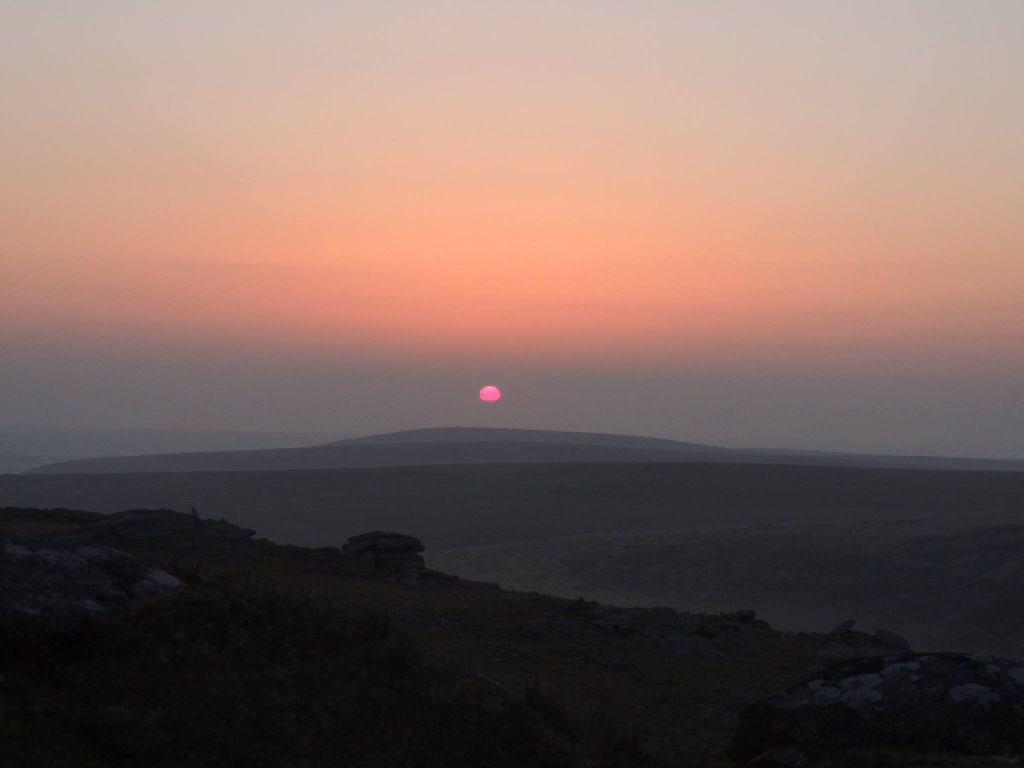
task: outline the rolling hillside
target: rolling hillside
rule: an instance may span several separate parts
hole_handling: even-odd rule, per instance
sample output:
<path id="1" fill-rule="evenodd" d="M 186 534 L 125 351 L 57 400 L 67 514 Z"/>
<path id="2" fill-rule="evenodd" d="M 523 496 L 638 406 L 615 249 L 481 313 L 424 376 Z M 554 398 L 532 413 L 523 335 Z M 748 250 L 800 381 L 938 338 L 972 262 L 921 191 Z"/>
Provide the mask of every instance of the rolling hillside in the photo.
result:
<path id="1" fill-rule="evenodd" d="M 869 455 L 779 450 L 751 450 L 726 448 L 654 438 L 592 433 L 454 427 L 414 430 L 350 439 L 311 447 L 234 451 L 215 451 L 86 459 L 56 463 L 30 470 L 34 473 L 52 474 L 269 471 L 464 464 L 636 462 L 700 462 L 951 469 L 1024 470 L 1024 461 L 1008 461 L 927 457 Z"/>
<path id="2" fill-rule="evenodd" d="M 173 429 L 47 429 L 24 427 L 0 427 L 0 473 L 21 473 L 51 464 L 77 460 L 115 456 L 130 456 L 193 452 L 244 451 L 272 448 L 290 448 L 310 445 L 341 437 L 327 434 L 305 433 Z"/>
<path id="3" fill-rule="evenodd" d="M 983 522 L 1024 522 L 1024 473 L 874 469 L 780 465 L 689 463 L 621 463 L 507 464 L 335 469 L 312 471 L 33 475 L 0 475 L 0 506 L 61 507 L 113 512 L 136 507 L 191 509 L 216 518 L 223 516 L 282 543 L 340 546 L 352 532 L 377 529 L 399 530 L 422 538 L 432 549 L 503 543 L 582 534 L 717 526 L 937 519 Z"/>

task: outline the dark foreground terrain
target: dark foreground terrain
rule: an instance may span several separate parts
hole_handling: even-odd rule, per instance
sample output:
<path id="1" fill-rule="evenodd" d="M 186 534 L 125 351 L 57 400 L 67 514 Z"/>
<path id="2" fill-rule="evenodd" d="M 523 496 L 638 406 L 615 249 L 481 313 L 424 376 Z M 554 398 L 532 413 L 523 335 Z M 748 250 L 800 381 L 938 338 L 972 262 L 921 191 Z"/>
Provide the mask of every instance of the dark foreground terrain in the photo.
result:
<path id="1" fill-rule="evenodd" d="M 0 602 L 0 765 L 560 766 L 676 766 L 757 765 L 902 766 L 1005 765 L 1024 749 L 1024 729 L 1011 701 L 1024 691 L 1024 669 L 993 657 L 910 655 L 900 637 L 861 633 L 843 626 L 828 634 L 780 631 L 745 609 L 715 616 L 655 607 L 633 608 L 506 591 L 424 569 L 351 576 L 359 540 L 346 545 L 347 551 L 279 546 L 229 523 L 166 513 L 98 514 L 7 509 L 0 512 L 0 556 L 0 577 L 11 579 Z M 60 562 L 74 569 L 97 557 L 112 563 L 123 601 L 96 587 L 98 605 L 60 605 Z M 930 731 L 900 714 L 901 698 L 915 695 L 912 681 L 927 672 L 950 691 Z M 763 716 L 774 704 L 818 724 L 809 743 L 803 726 L 764 738 Z M 864 715 L 859 729 L 839 728 L 813 706 L 819 691 L 840 697 L 848 717 Z M 761 698 L 789 687 L 788 699 Z M 69 588 L 83 588 L 78 574 Z M 842 741 L 856 731 L 857 743 Z"/>
<path id="2" fill-rule="evenodd" d="M 1018 595 L 1024 592 L 1024 473 L 972 472 L 726 464 L 617 464 L 443 466 L 288 472 L 0 476 L 0 504 L 90 509 L 108 513 L 131 507 L 197 509 L 204 515 L 226 518 L 279 542 L 308 546 L 339 546 L 354 532 L 381 528 L 407 532 L 427 542 L 439 567 L 472 578 L 565 597 L 582 594 L 620 605 L 665 605 L 682 610 L 716 613 L 751 604 L 770 622 L 796 630 L 819 631 L 852 617 L 862 629 L 893 629 L 928 651 L 965 647 L 997 653 L 1024 655 Z"/>

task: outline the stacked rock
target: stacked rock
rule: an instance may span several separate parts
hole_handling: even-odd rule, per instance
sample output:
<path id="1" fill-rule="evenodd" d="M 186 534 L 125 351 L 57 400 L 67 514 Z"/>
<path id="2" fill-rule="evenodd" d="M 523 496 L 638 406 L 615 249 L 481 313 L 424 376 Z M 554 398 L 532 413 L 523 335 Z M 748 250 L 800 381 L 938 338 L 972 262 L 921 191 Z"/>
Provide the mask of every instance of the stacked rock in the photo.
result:
<path id="1" fill-rule="evenodd" d="M 423 570 L 426 564 L 421 554 L 426 547 L 416 538 L 408 535 L 390 532 L 374 531 L 350 537 L 342 549 L 347 561 L 346 571 L 353 574 L 370 575 L 379 572 L 413 572 Z"/>

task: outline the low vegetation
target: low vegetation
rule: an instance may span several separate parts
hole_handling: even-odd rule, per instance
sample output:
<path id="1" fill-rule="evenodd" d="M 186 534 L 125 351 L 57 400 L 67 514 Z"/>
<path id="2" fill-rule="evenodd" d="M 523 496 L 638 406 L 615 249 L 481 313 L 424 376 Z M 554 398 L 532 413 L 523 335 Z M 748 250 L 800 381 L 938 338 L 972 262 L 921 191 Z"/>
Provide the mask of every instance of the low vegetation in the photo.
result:
<path id="1" fill-rule="evenodd" d="M 191 577 L 185 590 L 140 602 L 121 615 L 95 622 L 89 633 L 71 646 L 4 648 L 22 679 L 13 681 L 34 715 L 9 721 L 0 733 L 6 764 L 32 766 L 517 766 L 606 766 L 662 764 L 642 753 L 635 739 L 620 735 L 598 711 L 571 712 L 565 704 L 530 685 L 507 697 L 433 669 L 409 634 L 382 614 L 364 609 L 355 619 L 251 577 Z"/>
<path id="2" fill-rule="evenodd" d="M 725 752 L 744 704 L 806 680 L 828 663 L 878 651 L 871 636 L 851 631 L 833 636 L 773 630 L 751 611 L 690 615 L 667 608 L 631 608 L 426 579 L 413 586 L 386 574 L 379 578 L 348 577 L 324 552 L 239 538 L 228 523 L 209 521 L 176 538 L 158 525 L 147 538 L 134 526 L 96 528 L 85 540 L 117 547 L 177 575 L 186 586 L 128 602 L 61 641 L 0 635 L 0 767 L 131 766 L 396 766 L 559 766 L 731 766 Z M 879 747 L 833 754 L 833 768 L 1002 766 L 998 759 Z M 50 510 L 0 509 L 0 533 L 31 534 L 71 541 L 102 516 L 66 510 Z"/>

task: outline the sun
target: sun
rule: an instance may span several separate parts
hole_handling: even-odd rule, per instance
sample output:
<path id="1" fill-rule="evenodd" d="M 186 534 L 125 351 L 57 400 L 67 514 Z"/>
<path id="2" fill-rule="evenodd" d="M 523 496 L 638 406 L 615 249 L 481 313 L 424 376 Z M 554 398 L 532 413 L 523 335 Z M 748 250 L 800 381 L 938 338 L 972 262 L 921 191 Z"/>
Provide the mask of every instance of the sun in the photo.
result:
<path id="1" fill-rule="evenodd" d="M 496 386 L 488 385 L 482 388 L 479 393 L 480 399 L 485 402 L 494 402 L 499 400 L 501 396 L 500 390 Z"/>

